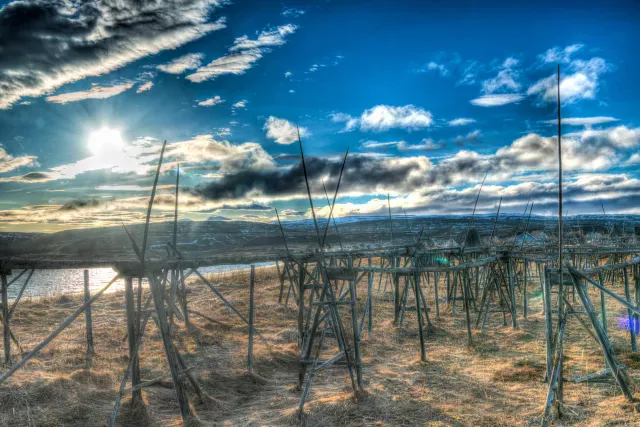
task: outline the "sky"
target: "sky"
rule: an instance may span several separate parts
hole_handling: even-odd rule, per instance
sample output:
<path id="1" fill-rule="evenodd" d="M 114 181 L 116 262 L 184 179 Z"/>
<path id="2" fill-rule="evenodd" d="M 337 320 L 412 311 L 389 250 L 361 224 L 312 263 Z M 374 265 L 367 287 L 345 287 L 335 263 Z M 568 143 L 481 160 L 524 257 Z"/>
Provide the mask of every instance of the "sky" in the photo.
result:
<path id="1" fill-rule="evenodd" d="M 333 198 L 345 153 L 349 149 L 334 211 L 336 216 L 389 214 L 406 215 L 470 214 L 485 174 L 477 213 L 494 213 L 501 200 L 501 212 L 521 213 L 531 200 L 534 215 L 557 214 L 557 70 L 560 65 L 560 83 L 565 205 L 565 213 L 640 214 L 640 120 L 637 107 L 640 96 L 639 9 L 634 1 L 581 2 L 443 1 L 312 1 L 308 2 L 197 0 L 38 0 L 0 2 L 0 230 L 49 232 L 143 221 L 163 142 L 167 140 L 152 221 L 172 220 L 175 201 L 176 169 L 180 167 L 179 196 L 180 219 L 200 221 L 212 218 L 273 222 L 276 207 L 283 221 L 311 218 L 300 159 L 299 130 L 317 216 L 329 216 L 328 198 Z"/>

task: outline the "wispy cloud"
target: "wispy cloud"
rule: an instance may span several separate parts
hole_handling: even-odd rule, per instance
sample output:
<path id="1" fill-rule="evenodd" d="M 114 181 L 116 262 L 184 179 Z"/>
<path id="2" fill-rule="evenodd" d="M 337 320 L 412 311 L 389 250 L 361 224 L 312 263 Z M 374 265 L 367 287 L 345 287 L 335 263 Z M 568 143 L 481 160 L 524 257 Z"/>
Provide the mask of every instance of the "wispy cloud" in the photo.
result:
<path id="1" fill-rule="evenodd" d="M 26 96 L 37 97 L 50 92 L 63 85 L 90 76 L 102 75 L 141 58 L 168 49 L 173 49 L 207 34 L 225 27 L 224 18 L 210 23 L 209 17 L 213 9 L 224 4 L 223 0 L 160 0 L 152 2 L 142 2 L 135 0 L 119 0 L 117 7 L 110 0 L 98 0 L 89 5 L 84 2 L 54 2 L 46 0 L 35 0 L 27 2 L 16 1 L 8 4 L 0 9 L 0 38 L 3 42 L 3 57 L 12 59 L 0 62 L 0 85 L 3 89 L 0 109 L 6 109 Z"/>
<path id="2" fill-rule="evenodd" d="M 138 86 L 136 93 L 140 93 L 148 91 L 154 86 L 153 82 L 149 81 Z"/>
<path id="3" fill-rule="evenodd" d="M 187 79 L 193 82 L 201 82 L 212 79 L 225 74 L 233 74 L 238 75 L 243 74 L 248 70 L 273 47 L 284 45 L 286 43 L 285 36 L 295 33 L 297 26 L 291 24 L 287 24 L 273 29 L 265 30 L 258 34 L 257 39 L 251 39 L 246 35 L 236 38 L 233 45 L 229 50 L 230 54 L 217 59 L 205 66 L 198 68 L 195 73 L 186 76 Z"/>
<path id="4" fill-rule="evenodd" d="M 173 60 L 166 64 L 158 65 L 156 68 L 161 71 L 172 74 L 181 74 L 189 70 L 198 68 L 201 64 L 204 54 L 200 53 L 190 53 L 177 58 Z"/>
<path id="5" fill-rule="evenodd" d="M 247 35 L 242 36 L 236 39 L 233 46 L 229 50 L 233 52 L 241 50 L 260 49 L 260 48 L 280 46 L 286 43 L 285 36 L 292 34 L 296 31 L 297 26 L 292 24 L 288 24 L 269 30 L 262 31 L 255 40 L 250 39 Z"/>
<path id="6" fill-rule="evenodd" d="M 403 140 L 399 141 L 385 142 L 380 142 L 371 140 L 363 142 L 360 146 L 364 149 L 383 149 L 391 147 L 396 147 L 400 151 L 427 151 L 436 150 L 441 148 L 445 145 L 442 143 L 437 143 L 430 139 L 424 138 L 420 143 L 410 144 Z"/>
<path id="7" fill-rule="evenodd" d="M 471 118 L 457 118 L 447 122 L 448 125 L 453 127 L 460 126 L 465 126 L 476 122 L 476 120 Z"/>
<path id="8" fill-rule="evenodd" d="M 482 91 L 484 94 L 505 93 L 511 93 L 519 91 L 521 87 L 517 80 L 519 77 L 519 72 L 516 68 L 520 61 L 512 57 L 508 57 L 498 68 L 498 72 L 495 77 L 482 81 Z"/>
<path id="9" fill-rule="evenodd" d="M 9 172 L 20 167 L 27 166 L 33 166 L 37 165 L 37 156 L 23 156 L 15 157 L 7 153 L 5 149 L 0 145 L 0 173 Z"/>
<path id="10" fill-rule="evenodd" d="M 290 17 L 298 17 L 306 13 L 306 11 L 301 9 L 290 8 L 286 8 L 282 13 L 283 16 Z"/>
<path id="11" fill-rule="evenodd" d="M 436 61 L 431 61 L 423 68 L 419 70 L 420 72 L 429 71 L 437 72 L 443 77 L 448 75 L 449 71 L 445 64 L 434 62 Z"/>
<path id="12" fill-rule="evenodd" d="M 265 123 L 264 128 L 267 137 L 272 139 L 279 144 L 290 144 L 298 140 L 298 131 L 295 125 L 289 121 L 285 119 L 270 116 Z M 303 127 L 299 127 L 300 137 L 305 137 L 311 135 L 307 128 Z"/>
<path id="13" fill-rule="evenodd" d="M 117 85 L 105 87 L 99 86 L 93 86 L 90 90 L 84 91 L 72 92 L 49 96 L 45 99 L 49 102 L 63 104 L 80 101 L 88 99 L 106 99 L 117 95 L 133 87 L 134 83 L 125 83 Z"/>
<path id="14" fill-rule="evenodd" d="M 549 49 L 544 53 L 537 56 L 540 63 L 545 64 L 551 63 L 555 64 L 560 63 L 570 63 L 572 55 L 582 49 L 585 46 L 582 44 L 575 44 L 562 48 L 557 46 Z"/>
<path id="15" fill-rule="evenodd" d="M 470 101 L 474 105 L 484 107 L 493 107 L 506 105 L 511 103 L 515 103 L 520 101 L 525 98 L 523 95 L 517 94 L 493 94 L 491 95 L 484 95 Z"/>
<path id="16" fill-rule="evenodd" d="M 597 116 L 593 117 L 572 117 L 562 118 L 562 125 L 581 126 L 589 126 L 607 123 L 618 121 L 619 119 L 613 117 L 601 116 Z M 553 124 L 557 124 L 557 119 L 543 121 L 544 123 Z"/>
<path id="17" fill-rule="evenodd" d="M 262 51 L 258 49 L 252 49 L 230 54 L 217 59 L 205 66 L 198 68 L 195 73 L 185 76 L 189 80 L 198 83 L 215 78 L 221 75 L 228 74 L 232 74 L 239 75 L 243 74 L 253 66 L 255 62 L 262 58 Z"/>

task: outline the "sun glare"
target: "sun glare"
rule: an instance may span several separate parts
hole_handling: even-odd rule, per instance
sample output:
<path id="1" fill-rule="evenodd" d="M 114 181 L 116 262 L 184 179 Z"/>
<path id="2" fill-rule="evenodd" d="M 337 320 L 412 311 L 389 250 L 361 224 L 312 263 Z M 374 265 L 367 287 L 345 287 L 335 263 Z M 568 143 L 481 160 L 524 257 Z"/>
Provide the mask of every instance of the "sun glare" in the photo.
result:
<path id="1" fill-rule="evenodd" d="M 124 145 L 124 142 L 119 131 L 111 128 L 104 127 L 91 133 L 88 140 L 88 147 L 94 155 L 100 155 L 106 151 L 121 150 Z"/>

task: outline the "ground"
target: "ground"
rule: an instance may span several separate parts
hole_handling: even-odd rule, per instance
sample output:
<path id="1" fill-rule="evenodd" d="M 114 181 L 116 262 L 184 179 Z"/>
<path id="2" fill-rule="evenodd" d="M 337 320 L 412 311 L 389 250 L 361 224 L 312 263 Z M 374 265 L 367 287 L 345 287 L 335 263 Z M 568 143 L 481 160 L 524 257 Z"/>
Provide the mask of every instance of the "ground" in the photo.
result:
<path id="1" fill-rule="evenodd" d="M 538 425 L 546 393 L 544 378 L 544 320 L 538 285 L 529 286 L 529 318 L 522 318 L 522 300 L 519 296 L 519 330 L 503 325 L 503 317 L 494 314 L 484 331 L 473 330 L 473 345 L 467 344 L 464 312 L 459 305 L 454 314 L 442 301 L 439 319 L 434 315 L 432 287 L 424 285 L 434 327 L 426 335 L 427 363 L 420 362 L 415 313 L 408 313 L 403 329 L 393 326 L 391 293 L 378 292 L 375 284 L 373 335 L 364 334 L 362 344 L 366 392 L 354 399 L 346 370 L 337 367 L 316 376 L 303 421 L 309 426 L 528 425 Z M 215 399 L 205 405 L 197 403 L 196 394 L 189 394 L 202 425 L 239 426 L 270 426 L 295 425 L 300 392 L 296 390 L 299 351 L 296 341 L 296 309 L 291 300 L 288 306 L 278 303 L 279 283 L 273 268 L 257 269 L 256 302 L 256 327 L 264 337 L 255 340 L 255 376 L 248 375 L 246 365 L 248 328 L 205 287 L 197 281 L 188 282 L 190 308 L 208 316 L 210 320 L 191 314 L 194 332 L 189 335 L 179 321 L 174 331 L 178 347 L 207 393 Z M 95 355 L 89 364 L 85 358 L 84 317 L 80 317 L 22 369 L 0 386 L 0 426 L 96 426 L 107 425 L 123 372 L 128 364 L 123 293 L 104 294 L 93 307 Z M 626 402 L 614 384 L 566 384 L 564 415 L 554 425 L 638 425 L 640 421 L 635 405 Z M 28 300 L 21 302 L 12 319 L 13 330 L 25 350 L 31 349 L 81 304 L 79 295 Z M 143 389 L 147 413 L 133 412 L 125 396 L 118 420 L 118 425 L 182 425 L 173 391 L 165 385 Z M 568 322 L 565 358 L 567 379 L 604 369 L 602 352 L 575 319 Z M 619 358 L 635 381 L 640 377 L 640 355 L 630 352 L 629 332 L 617 327 L 617 318 L 627 315 L 614 301 L 608 300 L 610 336 Z M 157 328 L 150 322 L 141 353 L 142 380 L 169 374 Z M 210 278 L 241 312 L 248 313 L 248 272 L 216 274 Z M 366 286 L 359 290 L 362 303 L 365 299 Z M 595 305 L 600 306 L 597 294 L 592 291 Z M 20 357 L 14 346 L 13 361 Z M 351 323 L 345 310 L 344 324 Z"/>

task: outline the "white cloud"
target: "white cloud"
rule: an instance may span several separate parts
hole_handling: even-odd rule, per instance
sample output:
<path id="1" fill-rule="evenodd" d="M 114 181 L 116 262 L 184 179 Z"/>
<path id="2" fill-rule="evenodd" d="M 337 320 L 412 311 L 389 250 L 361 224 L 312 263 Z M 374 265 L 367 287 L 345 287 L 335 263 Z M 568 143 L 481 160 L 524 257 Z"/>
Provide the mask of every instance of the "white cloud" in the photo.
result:
<path id="1" fill-rule="evenodd" d="M 265 151 L 259 143 L 247 142 L 240 144 L 233 144 L 227 141 L 216 140 L 212 135 L 199 135 L 190 140 L 167 144 L 166 155 L 171 162 L 190 163 L 196 165 L 214 161 L 218 164 L 217 173 L 225 173 L 240 169 L 270 169 L 275 167 L 275 163 L 271 155 Z"/>
<path id="2" fill-rule="evenodd" d="M 238 109 L 242 109 L 246 108 L 247 102 L 246 100 L 242 100 L 235 103 L 234 103 L 232 107 Z"/>
<path id="3" fill-rule="evenodd" d="M 53 2 L 41 0 L 26 2 L 11 2 L 0 9 L 0 18 L 3 22 L 1 39 L 6 40 L 3 51 L 12 58 L 0 65 L 0 84 L 3 88 L 3 95 L 0 101 L 0 109 L 6 109 L 24 97 L 37 97 L 50 92 L 65 84 L 89 77 L 105 74 L 141 58 L 169 49 L 174 49 L 186 43 L 202 37 L 211 32 L 225 28 L 224 18 L 209 23 L 209 17 L 213 9 L 222 5 L 222 0 L 160 0 L 149 2 L 127 0 L 111 1 L 103 0 L 90 3 L 73 1 Z M 29 19 L 13 19 L 17 16 L 25 16 Z"/>
<path id="4" fill-rule="evenodd" d="M 295 90 L 291 89 L 287 92 L 291 93 L 295 93 Z"/>
<path id="5" fill-rule="evenodd" d="M 589 126 L 601 124 L 618 121 L 619 119 L 613 117 L 601 116 L 597 116 L 593 117 L 578 117 L 562 118 L 562 125 L 581 126 Z M 544 123 L 553 124 L 557 124 L 557 119 L 543 121 Z"/>
<path id="6" fill-rule="evenodd" d="M 262 31 L 255 40 L 252 40 L 246 35 L 236 38 L 233 45 L 229 50 L 233 52 L 241 50 L 260 49 L 266 47 L 280 46 L 286 43 L 285 36 L 292 34 L 296 31 L 297 26 L 292 24 L 287 24 L 268 31 Z"/>
<path id="7" fill-rule="evenodd" d="M 133 87 L 134 83 L 126 83 L 107 87 L 95 86 L 90 89 L 91 90 L 66 93 L 50 96 L 45 99 L 49 102 L 63 104 L 80 101 L 88 99 L 105 99 L 119 94 Z"/>
<path id="8" fill-rule="evenodd" d="M 460 135 L 456 136 L 453 140 L 454 143 L 460 146 L 461 146 L 468 143 L 475 143 L 482 139 L 483 136 L 480 130 L 474 130 L 465 135 Z"/>
<path id="9" fill-rule="evenodd" d="M 382 149 L 392 147 L 396 147 L 400 151 L 409 151 L 430 150 L 434 150 L 439 149 L 443 147 L 443 143 L 436 143 L 430 139 L 421 139 L 421 142 L 417 144 L 410 144 L 403 140 L 399 141 L 385 142 L 380 142 L 371 140 L 363 142 L 361 145 L 362 148 L 367 149 Z"/>
<path id="10" fill-rule="evenodd" d="M 279 144 L 290 144 L 298 140 L 298 132 L 296 126 L 288 120 L 270 116 L 265 123 L 264 128 L 267 137 L 272 139 Z M 300 137 L 305 137 L 311 135 L 307 128 L 303 127 L 299 127 Z"/>
<path id="11" fill-rule="evenodd" d="M 289 78 L 293 76 L 293 73 L 292 73 L 288 71 L 284 73 L 284 77 L 287 78 Z"/>
<path id="12" fill-rule="evenodd" d="M 190 53 L 177 58 L 166 64 L 163 64 L 156 67 L 157 69 L 166 73 L 175 74 L 181 74 L 188 70 L 198 68 L 201 64 L 204 54 L 200 53 Z"/>
<path id="13" fill-rule="evenodd" d="M 333 113 L 329 115 L 332 122 L 339 123 L 345 123 L 345 128 L 339 132 L 349 132 L 356 129 L 359 123 L 359 119 L 355 118 L 348 114 L 337 112 L 339 113 Z"/>
<path id="14" fill-rule="evenodd" d="M 570 63 L 572 54 L 578 51 L 585 46 L 581 44 L 574 44 L 568 46 L 563 49 L 557 46 L 547 50 L 544 54 L 537 55 L 540 62 L 545 64 L 550 63 Z"/>
<path id="15" fill-rule="evenodd" d="M 27 156 L 15 157 L 7 153 L 5 149 L 0 145 L 0 173 L 9 172 L 20 167 L 25 166 L 35 166 L 37 163 L 37 156 Z"/>
<path id="16" fill-rule="evenodd" d="M 470 101 L 473 105 L 485 107 L 490 107 L 501 106 L 512 103 L 518 102 L 525 98 L 524 96 L 519 94 L 493 94 L 489 95 L 484 95 Z"/>
<path id="17" fill-rule="evenodd" d="M 395 128 L 410 130 L 415 130 L 430 127 L 434 122 L 431 113 L 419 107 L 412 105 L 397 107 L 386 105 L 378 105 L 364 111 L 359 119 L 360 130 L 379 132 Z M 350 124 L 348 120 L 347 127 L 348 129 Z"/>
<path id="18" fill-rule="evenodd" d="M 491 94 L 499 92 L 503 93 L 506 92 L 515 92 L 519 91 L 521 86 L 517 81 L 520 73 L 515 68 L 519 62 L 516 58 L 508 57 L 499 68 L 499 71 L 496 77 L 483 81 L 482 86 L 482 90 L 484 94 Z"/>
<path id="19" fill-rule="evenodd" d="M 568 68 L 570 74 L 561 75 L 560 88 L 561 100 L 563 104 L 570 104 L 580 100 L 589 99 L 594 99 L 599 88 L 599 80 L 600 76 L 610 70 L 611 67 L 601 58 L 596 57 L 587 61 L 579 60 L 575 60 L 571 62 Z M 527 94 L 537 96 L 540 104 L 551 103 L 557 102 L 557 75 L 552 75 L 540 80 L 528 88 Z"/>
<path id="20" fill-rule="evenodd" d="M 457 119 L 450 120 L 447 124 L 450 126 L 465 126 L 476 122 L 476 120 L 471 118 L 455 118 Z"/>
<path id="21" fill-rule="evenodd" d="M 220 75 L 229 74 L 241 75 L 251 68 L 255 62 L 262 58 L 262 52 L 258 49 L 252 49 L 230 54 L 217 59 L 205 66 L 197 69 L 195 73 L 186 76 L 187 79 L 193 82 L 199 83 L 207 80 L 214 79 Z"/>
<path id="22" fill-rule="evenodd" d="M 138 86 L 136 93 L 140 93 L 148 91 L 154 86 L 153 82 L 149 81 Z"/>
<path id="23" fill-rule="evenodd" d="M 269 52 L 271 47 L 281 46 L 286 43 L 285 36 L 293 34 L 298 27 L 292 24 L 288 24 L 271 29 L 262 31 L 255 40 L 252 40 L 246 35 L 236 38 L 233 45 L 229 50 L 231 53 L 215 60 L 203 67 L 198 68 L 195 73 L 186 76 L 187 79 L 197 83 L 212 79 L 225 74 L 232 74 L 239 75 L 243 74 L 253 66 L 255 62 L 262 58 L 264 53 Z"/>
<path id="24" fill-rule="evenodd" d="M 440 74 L 440 76 L 444 77 L 448 75 L 449 71 L 445 64 L 439 63 L 434 61 L 430 61 L 430 62 L 420 69 L 419 68 L 418 72 L 422 72 L 431 71 L 436 72 Z"/>
<path id="25" fill-rule="evenodd" d="M 204 106 L 209 107 L 217 105 L 222 103 L 226 101 L 222 100 L 220 96 L 216 95 L 215 97 L 199 102 L 198 103 L 199 106 Z"/>

